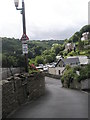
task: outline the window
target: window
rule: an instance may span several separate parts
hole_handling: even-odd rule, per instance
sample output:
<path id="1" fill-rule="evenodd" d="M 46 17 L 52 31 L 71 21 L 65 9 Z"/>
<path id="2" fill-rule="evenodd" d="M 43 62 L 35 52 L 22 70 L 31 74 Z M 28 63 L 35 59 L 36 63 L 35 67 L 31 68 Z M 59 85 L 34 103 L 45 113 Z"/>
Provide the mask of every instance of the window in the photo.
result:
<path id="1" fill-rule="evenodd" d="M 59 76 L 60 74 L 60 69 L 59 71 Z"/>
<path id="2" fill-rule="evenodd" d="M 62 66 L 65 67 L 65 65 Z"/>

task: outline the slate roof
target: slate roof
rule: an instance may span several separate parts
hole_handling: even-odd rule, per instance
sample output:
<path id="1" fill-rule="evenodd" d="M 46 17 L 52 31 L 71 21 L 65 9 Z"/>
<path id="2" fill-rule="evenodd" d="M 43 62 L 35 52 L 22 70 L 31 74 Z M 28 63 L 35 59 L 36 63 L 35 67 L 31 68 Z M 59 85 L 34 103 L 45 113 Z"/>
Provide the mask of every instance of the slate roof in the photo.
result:
<path id="1" fill-rule="evenodd" d="M 79 64 L 80 62 L 79 63 L 79 58 L 66 58 L 68 59 L 64 59 L 64 63 L 67 65 L 68 64 Z"/>
<path id="2" fill-rule="evenodd" d="M 88 64 L 88 57 L 86 56 L 71 56 L 73 57 L 69 57 L 65 59 L 64 58 L 60 58 L 57 63 L 55 67 L 57 67 L 57 65 L 58 65 L 60 61 L 62 61 L 64 65 L 71 64 L 69 65 L 78 64 L 83 65 Z"/>
<path id="3" fill-rule="evenodd" d="M 63 61 L 64 66 L 65 64 L 62 58 L 60 58 L 56 64 L 55 67 L 57 67 L 57 66 L 61 60 L 62 61 Z"/>
<path id="4" fill-rule="evenodd" d="M 75 57 L 71 58 L 63 59 L 63 58 L 58 60 L 58 61 L 55 67 L 57 67 L 57 65 L 58 65 L 60 61 L 62 61 L 64 65 L 70 64 L 71 65 L 75 64 L 79 64 L 80 62 L 78 57 L 74 58 Z"/>

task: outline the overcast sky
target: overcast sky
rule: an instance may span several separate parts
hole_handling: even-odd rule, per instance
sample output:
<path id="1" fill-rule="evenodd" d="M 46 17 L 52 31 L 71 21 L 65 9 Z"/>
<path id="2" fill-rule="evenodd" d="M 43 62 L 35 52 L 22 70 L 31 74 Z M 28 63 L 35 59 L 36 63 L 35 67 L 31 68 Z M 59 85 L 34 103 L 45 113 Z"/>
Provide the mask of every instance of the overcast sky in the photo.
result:
<path id="1" fill-rule="evenodd" d="M 23 0 L 25 1 L 26 19 L 27 34 L 30 40 L 37 39 L 63 39 L 70 38 L 75 32 L 80 30 L 84 25 L 88 24 L 88 1 L 90 1 L 90 0 Z M 22 34 L 22 16 L 20 13 L 20 11 L 17 11 L 14 6 L 14 0 L 0 0 L 0 37 L 8 37 L 21 38 Z M 20 1 L 20 5 L 19 5 L 21 8 L 21 0 Z"/>

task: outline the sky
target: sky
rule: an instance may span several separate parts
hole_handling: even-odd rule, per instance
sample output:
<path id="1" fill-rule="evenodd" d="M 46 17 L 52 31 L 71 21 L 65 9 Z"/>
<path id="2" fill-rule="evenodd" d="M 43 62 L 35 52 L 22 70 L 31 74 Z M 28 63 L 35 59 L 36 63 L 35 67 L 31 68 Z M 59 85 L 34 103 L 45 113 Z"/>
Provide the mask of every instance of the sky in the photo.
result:
<path id="1" fill-rule="evenodd" d="M 30 40 L 43 40 L 54 39 L 63 40 L 67 38 L 69 38 L 76 32 L 80 30 L 83 26 L 88 24 L 88 3 L 90 0 L 24 0 L 25 4 L 26 20 L 26 26 L 27 34 Z M 22 29 L 22 16 L 20 13 L 20 11 L 17 11 L 14 5 L 14 0 L 0 0 L 0 37 L 8 37 L 13 38 L 11 37 L 17 38 L 21 38 L 23 32 Z M 21 7 L 22 0 L 19 0 L 19 7 Z"/>

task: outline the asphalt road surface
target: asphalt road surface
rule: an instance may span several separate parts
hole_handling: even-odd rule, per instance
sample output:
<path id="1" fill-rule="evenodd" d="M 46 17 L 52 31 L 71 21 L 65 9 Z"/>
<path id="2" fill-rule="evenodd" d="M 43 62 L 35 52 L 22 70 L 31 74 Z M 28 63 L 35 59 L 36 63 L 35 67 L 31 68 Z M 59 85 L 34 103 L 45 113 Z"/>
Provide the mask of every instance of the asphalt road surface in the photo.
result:
<path id="1" fill-rule="evenodd" d="M 12 115 L 11 114 L 11 118 L 88 118 L 88 94 L 80 91 L 74 90 L 63 88 L 62 87 L 60 80 L 58 80 L 46 77 L 45 79 L 46 83 L 46 91 L 45 95 L 36 100 L 31 103 L 26 104 L 22 106 Z"/>

